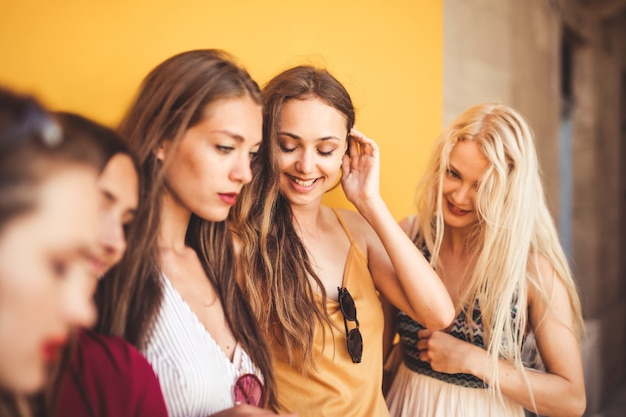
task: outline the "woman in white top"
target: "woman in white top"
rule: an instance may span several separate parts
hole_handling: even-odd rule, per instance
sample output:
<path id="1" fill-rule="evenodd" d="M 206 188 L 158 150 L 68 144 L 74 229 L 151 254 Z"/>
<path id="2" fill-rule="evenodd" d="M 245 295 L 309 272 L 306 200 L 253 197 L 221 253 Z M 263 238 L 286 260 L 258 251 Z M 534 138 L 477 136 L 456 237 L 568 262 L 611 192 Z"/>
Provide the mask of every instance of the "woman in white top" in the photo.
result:
<path id="1" fill-rule="evenodd" d="M 144 353 L 158 375 L 169 412 L 172 417 L 204 417 L 208 415 L 274 415 L 271 411 L 252 406 L 276 408 L 276 401 L 269 352 L 237 283 L 237 273 L 231 236 L 224 222 L 243 185 L 251 181 L 250 160 L 256 153 L 262 138 L 261 96 L 257 84 L 225 52 L 214 50 L 195 50 L 173 56 L 155 68 L 146 78 L 120 129 L 121 135 L 138 155 L 142 169 L 142 199 L 138 209 L 136 228 L 129 233 L 127 253 L 118 266 L 101 283 L 98 296 L 101 312 L 99 327 L 101 331 L 124 336 Z M 264 397 L 248 400 L 247 396 L 258 394 L 263 383 Z"/>

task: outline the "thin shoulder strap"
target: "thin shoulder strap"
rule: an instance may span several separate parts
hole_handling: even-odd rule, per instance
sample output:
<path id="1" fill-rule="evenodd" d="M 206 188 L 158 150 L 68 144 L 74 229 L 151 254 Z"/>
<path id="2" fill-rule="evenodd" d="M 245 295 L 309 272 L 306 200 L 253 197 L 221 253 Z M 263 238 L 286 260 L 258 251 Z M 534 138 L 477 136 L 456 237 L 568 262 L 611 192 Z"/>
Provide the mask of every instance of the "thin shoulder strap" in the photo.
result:
<path id="1" fill-rule="evenodd" d="M 349 240 L 351 245 L 354 245 L 354 242 L 350 232 L 349 231 L 342 218 L 339 214 L 337 209 L 336 208 L 332 208 L 332 209 L 336 216 L 339 222 L 347 236 Z"/>

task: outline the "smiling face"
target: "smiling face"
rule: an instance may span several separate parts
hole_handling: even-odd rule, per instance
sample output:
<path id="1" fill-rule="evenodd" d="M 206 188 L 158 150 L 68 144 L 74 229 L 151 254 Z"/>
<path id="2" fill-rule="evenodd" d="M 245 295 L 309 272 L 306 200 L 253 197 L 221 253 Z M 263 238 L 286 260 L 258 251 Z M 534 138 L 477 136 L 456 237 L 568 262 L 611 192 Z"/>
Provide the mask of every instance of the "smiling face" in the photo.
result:
<path id="1" fill-rule="evenodd" d="M 111 158 L 98 178 L 97 184 L 100 195 L 100 203 L 99 214 L 100 218 L 96 249 L 94 255 L 93 263 L 98 276 L 102 276 L 122 258 L 127 244 L 125 231 L 134 219 L 138 203 L 138 177 L 133 162 L 129 156 L 119 152 Z"/>
<path id="2" fill-rule="evenodd" d="M 172 201 L 207 221 L 221 221 L 225 220 L 243 185 L 251 181 L 252 176 L 250 168 L 251 159 L 256 155 L 262 139 L 262 107 L 249 97 L 245 96 L 218 100 L 210 104 L 204 111 L 205 116 L 201 122 L 188 129 L 178 144 L 174 147 L 171 141 L 165 141 L 156 157 L 166 161 L 166 192 Z"/>
<path id="3" fill-rule="evenodd" d="M 442 188 L 443 197 L 442 201 L 444 222 L 447 227 L 462 228 L 473 225 L 478 221 L 478 214 L 476 210 L 476 197 L 479 183 L 490 164 L 475 141 L 466 140 L 456 143 L 449 156 L 449 170 L 445 173 Z"/>
<path id="4" fill-rule="evenodd" d="M 65 342 L 70 328 L 77 326 L 91 326 L 95 319 L 95 309 L 89 289 L 97 281 L 88 261 L 88 254 L 94 243 L 96 233 L 97 197 L 95 185 L 96 175 L 95 170 L 81 166 L 58 169 L 37 187 L 36 209 L 9 220 L 0 233 L 0 386 L 19 392 L 32 392 L 40 387 L 44 380 L 46 362 L 55 359 L 61 344 Z"/>
<path id="5" fill-rule="evenodd" d="M 323 195 L 335 185 L 340 174 L 342 159 L 347 147 L 347 138 L 348 130 L 346 117 L 336 109 L 315 98 L 301 100 L 292 98 L 283 105 L 280 116 L 278 137 L 279 153 L 278 165 L 281 173 L 280 186 L 282 192 L 292 205 L 307 205 L 313 203 L 320 204 Z"/>

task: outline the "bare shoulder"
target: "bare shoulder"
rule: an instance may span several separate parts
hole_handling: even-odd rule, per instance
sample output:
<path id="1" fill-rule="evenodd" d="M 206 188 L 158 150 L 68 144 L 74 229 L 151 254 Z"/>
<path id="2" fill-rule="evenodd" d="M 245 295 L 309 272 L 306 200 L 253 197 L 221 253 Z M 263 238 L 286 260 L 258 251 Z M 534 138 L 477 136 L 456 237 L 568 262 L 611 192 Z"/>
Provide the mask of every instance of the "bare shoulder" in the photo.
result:
<path id="1" fill-rule="evenodd" d="M 377 235 L 365 218 L 361 214 L 354 210 L 339 208 L 336 210 L 348 229 L 354 240 L 362 245 L 362 246 L 367 247 L 372 238 L 377 238 Z"/>
<path id="2" fill-rule="evenodd" d="M 539 254 L 530 257 L 528 266 L 529 270 L 529 275 L 534 278 L 528 287 L 528 303 L 531 311 L 544 312 L 549 310 L 557 314 L 565 314 L 569 315 L 571 307 L 566 283 L 557 273 L 550 260 L 544 255 Z"/>
<path id="3" fill-rule="evenodd" d="M 337 208 L 336 210 L 340 217 L 353 235 L 355 234 L 366 233 L 371 230 L 371 227 L 365 218 L 361 214 L 354 210 L 341 208 Z"/>
<path id="4" fill-rule="evenodd" d="M 528 271 L 530 276 L 534 278 L 529 286 L 529 296 L 531 299 L 538 295 L 539 292 L 544 292 L 547 294 L 553 293 L 555 284 L 558 280 L 554 268 L 548 258 L 541 254 L 531 255 L 528 262 Z"/>

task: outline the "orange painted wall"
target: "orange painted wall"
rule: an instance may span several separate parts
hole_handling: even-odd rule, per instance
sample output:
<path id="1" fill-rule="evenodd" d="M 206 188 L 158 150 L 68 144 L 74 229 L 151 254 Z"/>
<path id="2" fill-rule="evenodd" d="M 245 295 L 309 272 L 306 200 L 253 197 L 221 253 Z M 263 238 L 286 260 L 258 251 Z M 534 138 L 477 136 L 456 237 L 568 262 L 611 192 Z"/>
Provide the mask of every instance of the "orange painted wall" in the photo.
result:
<path id="1" fill-rule="evenodd" d="M 381 192 L 397 219 L 413 211 L 414 189 L 434 140 L 441 129 L 443 62 L 442 0 L 415 1 L 411 0 L 319 0 L 315 2 L 298 2 L 290 0 L 195 0 L 173 1 L 123 0 L 96 1 L 74 0 L 0 0 L 0 84 L 24 92 L 34 93 L 53 109 L 77 111 L 111 126 L 118 123 L 146 73 L 164 59 L 183 50 L 199 48 L 220 48 L 232 52 L 261 84 L 286 67 L 301 63 L 313 63 L 325 66 L 343 82 L 351 93 L 357 109 L 357 127 L 380 144 L 382 156 Z M 338 189 L 327 196 L 327 203 L 336 206 L 349 206 Z"/>

